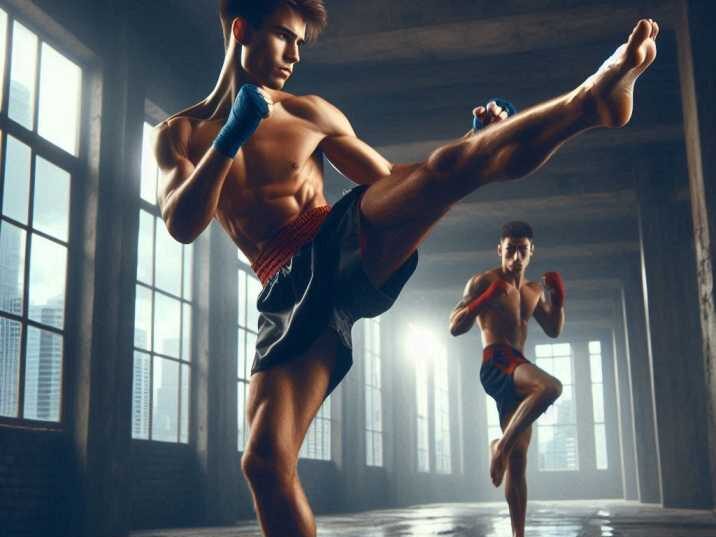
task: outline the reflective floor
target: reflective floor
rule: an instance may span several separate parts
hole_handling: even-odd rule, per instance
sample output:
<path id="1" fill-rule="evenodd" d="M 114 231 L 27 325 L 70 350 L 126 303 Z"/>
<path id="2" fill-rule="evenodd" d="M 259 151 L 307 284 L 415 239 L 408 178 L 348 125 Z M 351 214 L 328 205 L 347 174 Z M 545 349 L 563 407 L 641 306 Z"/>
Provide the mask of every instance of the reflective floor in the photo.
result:
<path id="1" fill-rule="evenodd" d="M 599 501 L 577 502 L 533 502 L 528 509 L 526 537 L 716 537 L 716 513 L 708 511 L 671 510 L 629 502 Z M 466 504 L 438 504 L 401 509 L 380 510 L 351 515 L 324 516 L 318 519 L 318 537 L 396 537 L 400 536 L 423 537 L 433 536 L 496 537 L 511 537 L 510 521 L 505 504 L 492 503 Z M 160 530 L 133 532 L 131 537 L 261 537 L 255 523 L 241 523 L 233 527 L 178 530 Z"/>

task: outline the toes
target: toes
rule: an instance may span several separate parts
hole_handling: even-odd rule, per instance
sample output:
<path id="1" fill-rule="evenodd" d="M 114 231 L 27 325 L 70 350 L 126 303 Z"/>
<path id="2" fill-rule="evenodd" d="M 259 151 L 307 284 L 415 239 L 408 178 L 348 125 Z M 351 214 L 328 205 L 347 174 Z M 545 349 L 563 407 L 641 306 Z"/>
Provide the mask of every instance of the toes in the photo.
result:
<path id="1" fill-rule="evenodd" d="M 652 39 L 656 39 L 659 33 L 660 28 L 659 27 L 658 23 L 655 21 L 654 20 L 652 25 L 653 27 L 651 37 Z"/>
<path id="2" fill-rule="evenodd" d="M 641 19 L 637 24 L 634 30 L 630 39 L 630 44 L 634 43 L 636 45 L 640 44 L 651 35 L 652 27 L 651 23 L 645 19 Z"/>

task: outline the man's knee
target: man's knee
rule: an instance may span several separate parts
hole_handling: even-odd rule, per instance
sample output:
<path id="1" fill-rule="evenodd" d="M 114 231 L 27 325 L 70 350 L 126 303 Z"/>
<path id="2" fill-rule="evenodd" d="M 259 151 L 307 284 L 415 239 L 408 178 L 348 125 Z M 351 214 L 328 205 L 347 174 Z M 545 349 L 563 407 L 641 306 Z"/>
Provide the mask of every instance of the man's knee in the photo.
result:
<path id="1" fill-rule="evenodd" d="M 248 446 L 241 459 L 241 468 L 244 475 L 253 489 L 257 492 L 261 489 L 277 490 L 290 488 L 296 474 L 296 462 L 291 454 L 277 450 L 257 450 Z"/>
<path id="2" fill-rule="evenodd" d="M 551 404 L 555 402 L 562 394 L 563 386 L 561 382 L 558 379 L 554 378 L 550 381 L 545 383 L 541 386 L 540 390 L 544 398 Z"/>

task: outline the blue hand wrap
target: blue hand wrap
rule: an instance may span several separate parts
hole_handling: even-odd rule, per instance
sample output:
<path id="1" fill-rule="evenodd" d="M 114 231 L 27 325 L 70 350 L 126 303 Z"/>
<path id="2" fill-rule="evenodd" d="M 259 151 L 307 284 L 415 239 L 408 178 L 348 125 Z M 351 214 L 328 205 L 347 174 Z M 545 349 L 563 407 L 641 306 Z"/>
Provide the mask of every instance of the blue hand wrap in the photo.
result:
<path id="1" fill-rule="evenodd" d="M 492 98 L 487 101 L 487 103 L 494 101 L 496 105 L 506 111 L 509 117 L 513 116 L 517 111 L 513 104 L 505 99 L 497 98 Z M 477 116 L 473 115 L 473 131 L 477 132 L 486 126 L 484 124 Z"/>
<path id="2" fill-rule="evenodd" d="M 228 118 L 224 126 L 215 139 L 213 145 L 216 150 L 230 158 L 234 158 L 240 147 L 257 129 L 262 119 L 266 118 L 269 114 L 268 104 L 259 92 L 257 86 L 250 84 L 245 84 L 241 88 L 233 104 Z"/>

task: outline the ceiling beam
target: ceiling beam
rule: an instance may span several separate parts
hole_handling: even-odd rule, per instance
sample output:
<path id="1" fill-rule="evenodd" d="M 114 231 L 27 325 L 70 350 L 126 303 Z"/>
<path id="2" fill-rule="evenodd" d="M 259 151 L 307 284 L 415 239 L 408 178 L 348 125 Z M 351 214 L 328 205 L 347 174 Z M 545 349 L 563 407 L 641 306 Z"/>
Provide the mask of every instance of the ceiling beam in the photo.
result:
<path id="1" fill-rule="evenodd" d="M 674 14 L 673 2 L 662 2 L 647 9 L 631 6 L 614 8 L 606 10 L 601 6 L 593 6 L 465 21 L 354 35 L 335 35 L 319 40 L 309 53 L 311 64 L 344 64 L 359 62 L 458 59 L 485 55 L 517 53 L 538 49 L 561 47 L 601 39 L 610 34 L 628 36 L 635 22 L 642 17 L 656 18 L 665 28 L 673 25 Z"/>

